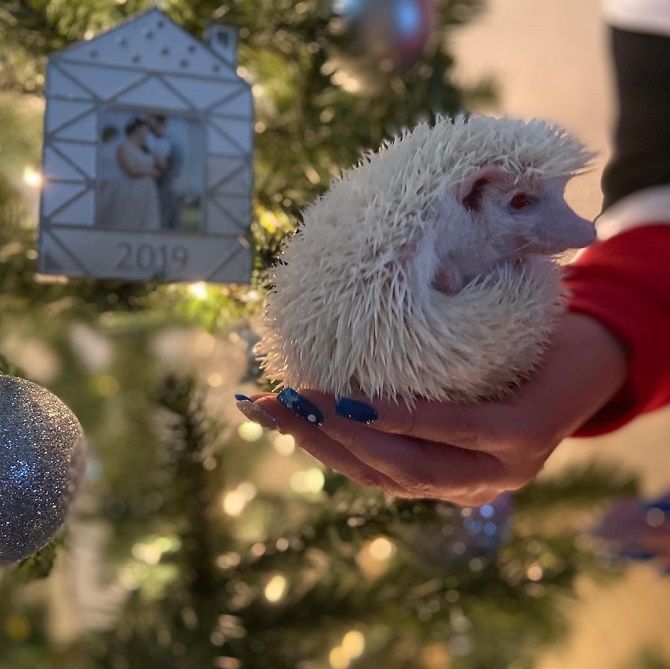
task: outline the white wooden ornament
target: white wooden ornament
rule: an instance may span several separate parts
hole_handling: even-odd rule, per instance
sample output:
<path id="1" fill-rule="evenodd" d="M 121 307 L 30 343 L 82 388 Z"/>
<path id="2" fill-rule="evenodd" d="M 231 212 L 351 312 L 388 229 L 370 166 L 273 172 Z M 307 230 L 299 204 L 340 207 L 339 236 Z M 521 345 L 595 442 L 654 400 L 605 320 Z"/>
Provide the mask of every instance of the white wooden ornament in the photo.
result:
<path id="1" fill-rule="evenodd" d="M 138 280 L 248 282 L 251 273 L 252 253 L 248 238 L 251 219 L 253 127 L 253 104 L 250 86 L 235 72 L 236 32 L 228 26 L 209 25 L 204 44 L 177 26 L 161 11 L 153 9 L 101 34 L 50 56 L 47 71 L 43 164 L 44 181 L 40 209 L 39 272 L 46 274 Z M 190 173 L 180 175 L 179 197 L 187 201 L 191 217 L 173 228 L 159 227 L 152 229 L 126 228 L 123 221 L 109 221 L 110 169 L 119 169 L 116 148 L 125 137 L 117 132 L 103 148 L 102 131 L 122 127 L 122 118 L 148 117 L 156 113 L 167 117 L 167 127 L 180 129 Z"/>

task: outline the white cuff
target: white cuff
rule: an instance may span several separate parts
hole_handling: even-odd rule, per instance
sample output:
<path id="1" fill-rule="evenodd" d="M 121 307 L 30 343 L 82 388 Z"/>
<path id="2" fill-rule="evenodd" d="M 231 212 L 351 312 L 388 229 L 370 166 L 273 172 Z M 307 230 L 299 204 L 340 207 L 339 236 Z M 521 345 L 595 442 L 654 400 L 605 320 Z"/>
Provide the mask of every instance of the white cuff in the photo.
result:
<path id="1" fill-rule="evenodd" d="M 603 0 L 603 14 L 606 21 L 612 26 L 626 30 L 670 36 L 670 0 Z"/>
<path id="2" fill-rule="evenodd" d="M 652 223 L 670 225 L 670 185 L 663 185 L 638 191 L 622 199 L 605 211 L 596 221 L 598 240 L 604 240 L 626 230 Z"/>

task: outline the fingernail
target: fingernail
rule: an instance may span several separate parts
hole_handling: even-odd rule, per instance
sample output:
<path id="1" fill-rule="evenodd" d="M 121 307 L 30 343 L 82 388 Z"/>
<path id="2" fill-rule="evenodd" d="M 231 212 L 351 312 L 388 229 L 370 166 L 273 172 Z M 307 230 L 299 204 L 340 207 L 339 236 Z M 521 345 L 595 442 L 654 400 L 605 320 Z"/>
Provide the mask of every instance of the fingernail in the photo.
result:
<path id="1" fill-rule="evenodd" d="M 278 394 L 277 399 L 287 408 L 291 410 L 298 416 L 304 420 L 312 424 L 319 425 L 323 425 L 323 417 L 319 409 L 305 398 L 300 395 L 293 389 L 286 387 Z"/>
<path id="2" fill-rule="evenodd" d="M 234 396 L 236 400 L 241 401 L 252 401 L 251 398 L 243 394 L 235 394 Z"/>
<path id="3" fill-rule="evenodd" d="M 344 397 L 339 400 L 334 407 L 337 414 L 348 419 L 359 422 L 369 424 L 376 420 L 378 416 L 374 408 L 366 403 Z"/>
<path id="4" fill-rule="evenodd" d="M 626 558 L 638 561 L 646 561 L 654 558 L 655 554 L 651 552 L 643 550 L 637 549 L 629 549 L 622 552 L 622 556 Z"/>
<path id="5" fill-rule="evenodd" d="M 258 406 L 249 399 L 245 399 L 237 401 L 236 405 L 239 410 L 251 421 L 259 424 L 263 427 L 274 430 L 278 430 L 280 427 L 279 422 L 270 414 Z"/>
<path id="6" fill-rule="evenodd" d="M 665 513 L 670 512 L 670 499 L 666 496 L 665 496 L 656 500 L 643 505 L 642 510 L 646 512 L 657 509 Z"/>

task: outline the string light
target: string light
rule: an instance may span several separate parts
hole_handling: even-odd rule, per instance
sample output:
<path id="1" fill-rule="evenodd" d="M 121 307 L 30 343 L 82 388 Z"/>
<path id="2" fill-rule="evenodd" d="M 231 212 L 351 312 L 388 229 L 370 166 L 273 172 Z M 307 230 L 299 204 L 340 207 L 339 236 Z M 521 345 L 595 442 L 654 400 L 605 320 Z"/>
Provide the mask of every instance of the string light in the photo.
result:
<path id="1" fill-rule="evenodd" d="M 341 643 L 341 647 L 348 655 L 350 659 L 355 659 L 361 656 L 365 649 L 365 637 L 359 630 L 349 630 L 344 636 Z"/>
<path id="2" fill-rule="evenodd" d="M 281 455 L 288 456 L 292 455 L 295 450 L 295 441 L 292 435 L 288 434 L 283 435 L 275 433 L 272 438 L 274 448 L 277 453 Z"/>
<path id="3" fill-rule="evenodd" d="M 239 516 L 247 505 L 256 495 L 257 491 L 255 486 L 249 482 L 242 482 L 233 490 L 228 492 L 223 496 L 222 505 L 225 513 L 231 516 Z"/>
<path id="4" fill-rule="evenodd" d="M 279 601 L 284 595 L 286 590 L 287 582 L 285 577 L 280 575 L 274 575 L 266 585 L 264 592 L 265 598 L 270 602 L 274 603 Z"/>
<path id="5" fill-rule="evenodd" d="M 532 563 L 527 569 L 526 574 L 529 580 L 537 582 L 541 580 L 543 576 L 543 570 L 541 566 L 536 563 Z"/>
<path id="6" fill-rule="evenodd" d="M 316 468 L 311 468 L 307 470 L 295 472 L 291 477 L 290 482 L 290 486 L 295 492 L 302 493 L 316 493 L 322 490 L 325 483 L 325 479 L 322 471 Z"/>
<path id="7" fill-rule="evenodd" d="M 370 543 L 369 548 L 370 555 L 375 559 L 379 561 L 383 561 L 389 559 L 395 550 L 395 546 L 391 541 L 384 537 L 378 537 Z"/>
<path id="8" fill-rule="evenodd" d="M 25 166 L 23 172 L 23 179 L 24 183 L 30 187 L 34 188 L 38 188 L 42 186 L 43 180 L 43 176 L 40 171 L 37 170 L 30 166 Z"/>
<path id="9" fill-rule="evenodd" d="M 344 648 L 338 645 L 331 649 L 329 656 L 329 662 L 332 669 L 347 669 L 350 665 L 351 662 Z"/>
<path id="10" fill-rule="evenodd" d="M 188 288 L 188 292 L 193 296 L 201 300 L 205 300 L 208 295 L 207 286 L 206 282 L 200 281 L 202 282 L 198 282 L 190 284 Z"/>
<path id="11" fill-rule="evenodd" d="M 240 438 L 248 442 L 253 442 L 259 440 L 263 434 L 263 428 L 258 424 L 251 421 L 246 421 L 241 423 L 237 431 Z"/>

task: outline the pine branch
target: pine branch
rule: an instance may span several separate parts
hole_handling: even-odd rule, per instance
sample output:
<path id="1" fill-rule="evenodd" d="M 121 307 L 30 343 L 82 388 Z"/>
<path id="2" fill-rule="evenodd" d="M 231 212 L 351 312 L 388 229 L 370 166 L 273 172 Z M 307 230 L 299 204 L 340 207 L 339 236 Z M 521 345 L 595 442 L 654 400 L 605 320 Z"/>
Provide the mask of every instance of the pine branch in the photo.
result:
<path id="1" fill-rule="evenodd" d="M 203 601 L 210 598 L 212 586 L 219 580 L 214 569 L 214 551 L 212 545 L 212 531 L 209 510 L 213 493 L 206 471 L 203 467 L 204 454 L 209 445 L 212 430 L 205 412 L 202 393 L 198 390 L 193 379 L 170 376 L 165 380 L 159 400 L 161 405 L 170 412 L 172 418 L 169 430 L 171 435 L 166 444 L 173 458 L 171 495 L 174 513 L 178 506 L 183 519 L 180 539 L 183 547 L 180 553 L 181 568 L 187 580 L 186 586 L 196 600 Z"/>
<path id="2" fill-rule="evenodd" d="M 556 476 L 538 479 L 515 495 L 515 507 L 519 513 L 543 513 L 547 508 L 558 509 L 567 507 L 583 509 L 625 496 L 633 496 L 639 493 L 639 483 L 636 475 L 626 471 L 618 464 L 595 460 L 584 463 L 573 464 Z"/>

